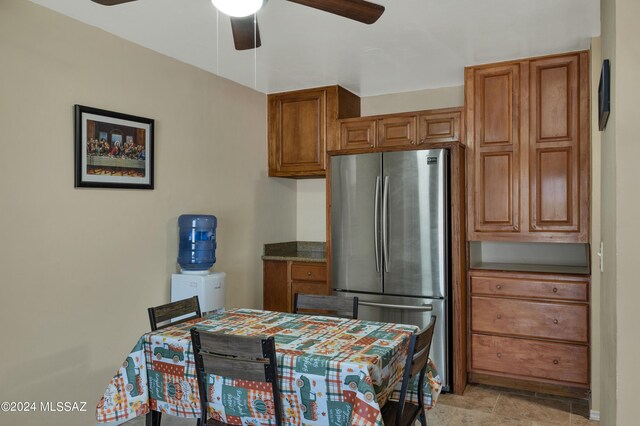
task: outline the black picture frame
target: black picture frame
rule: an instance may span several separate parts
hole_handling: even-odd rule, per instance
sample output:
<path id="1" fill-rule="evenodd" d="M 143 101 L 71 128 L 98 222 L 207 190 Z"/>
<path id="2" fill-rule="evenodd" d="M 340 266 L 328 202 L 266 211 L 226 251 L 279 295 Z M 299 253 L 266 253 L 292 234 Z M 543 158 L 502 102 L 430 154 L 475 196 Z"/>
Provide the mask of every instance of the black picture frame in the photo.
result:
<path id="1" fill-rule="evenodd" d="M 154 120 L 147 118 L 75 104 L 74 109 L 75 120 L 74 127 L 75 187 L 111 188 L 154 189 Z"/>
<path id="2" fill-rule="evenodd" d="M 603 131 L 606 126 L 610 112 L 610 61 L 606 59 L 602 62 L 601 74 L 598 87 L 598 118 L 599 130 Z"/>

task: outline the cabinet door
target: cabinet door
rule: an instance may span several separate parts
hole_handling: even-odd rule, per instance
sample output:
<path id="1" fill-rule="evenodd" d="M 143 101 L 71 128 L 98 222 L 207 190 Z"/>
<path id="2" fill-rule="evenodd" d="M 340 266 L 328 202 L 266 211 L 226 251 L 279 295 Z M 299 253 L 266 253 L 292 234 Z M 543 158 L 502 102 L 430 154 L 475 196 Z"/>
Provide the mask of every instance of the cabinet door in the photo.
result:
<path id="1" fill-rule="evenodd" d="M 269 176 L 325 176 L 325 147 L 327 130 L 326 121 L 327 90 L 321 89 L 295 92 L 269 96 Z"/>
<path id="2" fill-rule="evenodd" d="M 374 147 L 376 140 L 377 121 L 369 119 L 360 119 L 354 120 L 342 121 L 340 125 L 340 150 L 359 149 L 366 149 Z"/>
<path id="3" fill-rule="evenodd" d="M 288 276 L 288 261 L 269 261 L 265 260 L 263 263 L 263 309 L 272 311 L 287 312 L 291 312 L 291 291 Z"/>
<path id="4" fill-rule="evenodd" d="M 460 134 L 461 112 L 456 110 L 456 112 L 436 113 L 421 114 L 418 118 L 419 136 L 418 144 L 450 142 L 461 142 Z"/>
<path id="5" fill-rule="evenodd" d="M 589 225 L 586 216 L 589 207 L 588 180 L 589 157 L 588 114 L 587 96 L 584 92 L 588 89 L 588 59 L 587 53 L 531 60 L 529 67 L 530 82 L 529 135 L 529 197 L 530 201 L 529 212 L 530 221 L 529 232 L 533 234 L 556 233 L 561 239 L 587 242 L 587 229 Z"/>
<path id="6" fill-rule="evenodd" d="M 519 63 L 466 70 L 466 110 L 470 147 L 469 153 L 470 181 L 469 203 L 472 214 L 469 215 L 469 239 L 482 239 L 483 233 L 499 239 L 502 235 L 517 234 L 521 231 L 520 204 L 520 131 L 521 67 Z"/>
<path id="7" fill-rule="evenodd" d="M 408 146 L 416 144 L 416 130 L 417 116 L 399 116 L 397 117 L 391 117 L 378 120 L 378 136 L 377 147 L 389 147 Z"/>

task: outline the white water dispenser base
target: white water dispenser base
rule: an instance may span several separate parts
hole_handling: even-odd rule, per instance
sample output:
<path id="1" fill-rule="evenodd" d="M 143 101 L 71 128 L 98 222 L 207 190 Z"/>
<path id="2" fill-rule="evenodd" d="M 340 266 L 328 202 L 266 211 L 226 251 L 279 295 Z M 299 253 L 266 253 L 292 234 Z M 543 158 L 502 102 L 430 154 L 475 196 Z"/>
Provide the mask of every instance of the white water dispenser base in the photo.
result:
<path id="1" fill-rule="evenodd" d="M 171 301 L 177 301 L 198 295 L 201 310 L 203 314 L 224 308 L 225 283 L 226 273 L 222 272 L 212 272 L 204 271 L 206 274 L 198 273 L 200 274 L 188 273 L 172 274 L 171 285 Z"/>

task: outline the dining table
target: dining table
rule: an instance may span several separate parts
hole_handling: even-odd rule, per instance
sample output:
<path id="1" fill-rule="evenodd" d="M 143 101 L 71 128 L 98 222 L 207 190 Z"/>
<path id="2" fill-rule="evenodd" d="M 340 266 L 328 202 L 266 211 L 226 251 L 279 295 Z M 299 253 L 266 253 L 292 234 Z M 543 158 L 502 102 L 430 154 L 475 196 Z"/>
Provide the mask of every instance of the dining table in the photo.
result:
<path id="1" fill-rule="evenodd" d="M 119 422 L 155 412 L 186 418 L 198 418 L 201 411 L 190 328 L 235 335 L 262 335 L 275 337 L 283 426 L 298 425 L 368 425 L 383 426 L 381 408 L 388 399 L 395 399 L 399 393 L 411 334 L 418 330 L 418 326 L 324 316 L 294 314 L 243 308 L 233 308 L 210 314 L 142 335 L 109 383 L 96 408 L 97 423 Z M 273 425 L 274 404 L 270 387 L 265 384 L 212 375 L 207 379 L 208 413 L 212 417 L 230 425 Z M 429 360 L 425 376 L 423 404 L 427 410 L 433 408 L 441 390 L 441 382 L 434 364 Z M 417 381 L 409 386 L 408 400 L 417 403 Z"/>

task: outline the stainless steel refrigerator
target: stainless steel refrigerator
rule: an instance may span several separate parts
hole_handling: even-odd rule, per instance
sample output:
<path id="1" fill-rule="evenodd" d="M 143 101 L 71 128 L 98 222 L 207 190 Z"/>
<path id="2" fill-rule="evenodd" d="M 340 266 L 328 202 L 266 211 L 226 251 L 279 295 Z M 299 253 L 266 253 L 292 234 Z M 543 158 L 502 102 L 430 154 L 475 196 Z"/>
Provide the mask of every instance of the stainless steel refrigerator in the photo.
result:
<path id="1" fill-rule="evenodd" d="M 428 324 L 432 315 L 437 317 L 431 352 L 446 389 L 450 386 L 449 321 L 449 258 L 449 152 L 443 149 L 332 156 L 330 168 L 331 263 L 333 289 L 338 295 L 359 297 L 359 319 L 364 319 L 417 325 L 422 328 Z"/>

